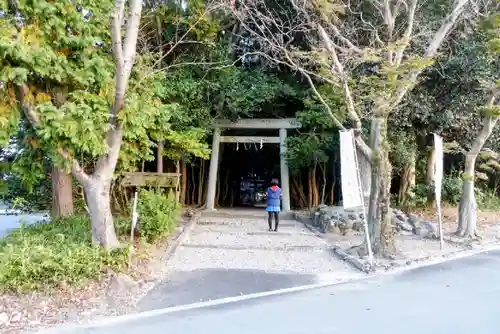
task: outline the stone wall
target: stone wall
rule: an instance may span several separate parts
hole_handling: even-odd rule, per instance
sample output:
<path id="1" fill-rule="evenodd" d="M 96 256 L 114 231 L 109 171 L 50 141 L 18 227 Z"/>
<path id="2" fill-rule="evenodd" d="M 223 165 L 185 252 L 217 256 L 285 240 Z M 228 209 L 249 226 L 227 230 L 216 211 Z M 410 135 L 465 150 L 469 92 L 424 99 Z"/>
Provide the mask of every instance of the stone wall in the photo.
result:
<path id="1" fill-rule="evenodd" d="M 322 233 L 333 233 L 345 235 L 352 231 L 361 233 L 364 229 L 364 214 L 362 209 L 345 209 L 341 206 L 335 206 L 331 207 L 323 205 L 317 208 L 313 213 L 312 222 Z M 397 209 L 393 209 L 392 222 L 395 231 L 401 234 L 412 235 L 416 235 L 425 238 L 437 238 L 439 234 L 437 224 L 423 219 L 414 214 L 409 214 Z"/>

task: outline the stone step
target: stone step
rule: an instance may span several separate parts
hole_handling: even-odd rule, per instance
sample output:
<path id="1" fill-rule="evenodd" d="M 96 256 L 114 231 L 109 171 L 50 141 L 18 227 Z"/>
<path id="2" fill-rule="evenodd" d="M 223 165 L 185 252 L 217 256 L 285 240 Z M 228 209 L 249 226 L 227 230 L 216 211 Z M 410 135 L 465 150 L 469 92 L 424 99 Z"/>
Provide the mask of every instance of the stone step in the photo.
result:
<path id="1" fill-rule="evenodd" d="M 202 211 L 200 218 L 251 218 L 262 219 L 267 217 L 267 212 L 263 209 L 226 209 L 206 210 Z M 290 212 L 280 212 L 280 220 L 294 220 L 295 218 L 294 214 L 291 210 Z"/>

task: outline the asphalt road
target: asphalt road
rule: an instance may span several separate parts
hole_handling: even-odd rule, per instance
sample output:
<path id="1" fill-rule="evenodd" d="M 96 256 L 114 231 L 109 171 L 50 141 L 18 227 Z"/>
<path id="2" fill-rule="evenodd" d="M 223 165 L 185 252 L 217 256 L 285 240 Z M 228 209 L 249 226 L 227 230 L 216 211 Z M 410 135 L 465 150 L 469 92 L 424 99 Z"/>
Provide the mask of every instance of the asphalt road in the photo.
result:
<path id="1" fill-rule="evenodd" d="M 166 333 L 201 334 L 211 333 L 224 334 L 244 333 L 277 334 L 333 334 L 337 333 L 348 334 L 370 333 L 379 334 L 420 334 L 424 333 L 441 334 L 500 334 L 500 251 L 485 253 L 441 264 L 409 271 L 399 275 L 360 281 L 307 291 L 256 299 L 149 317 L 104 327 L 91 327 L 72 330 L 65 329 L 64 333 L 72 334 L 81 333 L 91 334 Z"/>
<path id="2" fill-rule="evenodd" d="M 224 298 L 270 291 L 289 288 L 317 283 L 315 275 L 311 275 L 290 273 L 271 273 L 260 270 L 213 269 L 199 269 L 187 272 L 174 272 L 169 275 L 168 281 L 161 284 L 147 294 L 139 303 L 138 308 L 142 311 L 147 311 L 219 299 Z"/>

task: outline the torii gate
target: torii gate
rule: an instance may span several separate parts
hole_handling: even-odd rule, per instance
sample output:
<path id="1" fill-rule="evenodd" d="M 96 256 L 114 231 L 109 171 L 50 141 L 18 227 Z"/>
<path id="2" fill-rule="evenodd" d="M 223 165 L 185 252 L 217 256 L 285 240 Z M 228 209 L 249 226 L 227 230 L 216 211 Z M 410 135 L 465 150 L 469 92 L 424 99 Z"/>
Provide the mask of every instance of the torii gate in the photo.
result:
<path id="1" fill-rule="evenodd" d="M 293 129 L 300 128 L 301 124 L 294 118 L 285 118 L 281 119 L 243 119 L 233 122 L 226 120 L 216 121 L 213 137 L 211 158 L 209 170 L 209 175 L 207 195 L 206 210 L 215 210 L 215 204 L 216 186 L 218 170 L 219 150 L 221 143 L 275 143 L 280 145 L 280 172 L 281 180 L 280 180 L 283 196 L 283 211 L 290 211 L 290 200 L 289 171 L 285 155 L 285 143 L 287 136 L 287 129 Z M 273 137 L 245 136 L 221 136 L 222 129 L 274 129 L 279 130 L 279 136 Z"/>

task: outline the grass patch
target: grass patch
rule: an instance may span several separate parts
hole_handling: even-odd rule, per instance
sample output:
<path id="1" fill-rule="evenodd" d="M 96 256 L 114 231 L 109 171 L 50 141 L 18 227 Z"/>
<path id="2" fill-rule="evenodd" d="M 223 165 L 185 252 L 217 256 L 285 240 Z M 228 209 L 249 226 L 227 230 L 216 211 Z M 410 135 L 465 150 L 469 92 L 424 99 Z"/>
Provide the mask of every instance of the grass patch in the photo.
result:
<path id="1" fill-rule="evenodd" d="M 39 291 L 50 290 L 61 287 L 82 285 L 91 280 L 99 279 L 108 268 L 116 272 L 125 272 L 128 268 L 130 247 L 126 247 L 130 236 L 131 218 L 115 218 L 115 230 L 125 247 L 113 250 L 108 250 L 92 245 L 91 224 L 88 216 L 75 216 L 70 218 L 56 219 L 48 223 L 41 222 L 22 227 L 9 233 L 5 238 L 0 240 L 0 292 L 8 292 L 21 293 L 29 291 Z M 138 203 L 139 221 L 139 240 L 141 245 L 148 245 L 160 240 L 175 230 L 177 217 L 180 207 L 172 194 L 166 194 L 163 190 L 141 189 Z M 134 260 L 142 257 L 147 250 L 146 248 L 134 253 Z"/>
<path id="2" fill-rule="evenodd" d="M 38 223 L 15 230 L 0 241 L 0 290 L 17 293 L 29 291 L 45 290 L 70 285 L 80 285 L 91 280 L 100 278 L 105 268 L 110 268 L 116 271 L 122 271 L 126 269 L 129 248 L 125 247 L 110 251 L 92 245 L 90 222 L 88 217 L 75 217 L 54 220 L 50 223 Z"/>

